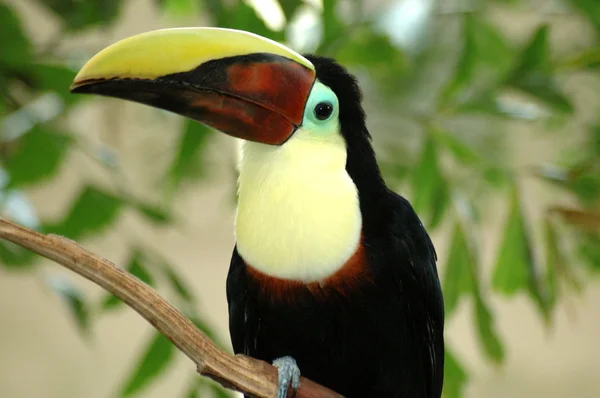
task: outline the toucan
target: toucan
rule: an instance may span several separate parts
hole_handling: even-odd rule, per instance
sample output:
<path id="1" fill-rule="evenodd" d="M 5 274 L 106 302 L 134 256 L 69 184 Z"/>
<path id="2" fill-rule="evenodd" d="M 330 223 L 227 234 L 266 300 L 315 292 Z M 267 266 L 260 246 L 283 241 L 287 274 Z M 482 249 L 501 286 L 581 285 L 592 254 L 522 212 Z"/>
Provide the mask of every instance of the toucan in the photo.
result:
<path id="1" fill-rule="evenodd" d="M 93 56 L 78 72 L 71 87 L 71 92 L 101 95 L 137 102 L 176 113 L 242 140 L 237 182 L 238 196 L 235 223 L 235 245 L 226 282 L 230 336 L 234 352 L 270 362 L 278 368 L 279 385 L 278 398 L 284 398 L 299 387 L 300 374 L 346 397 L 415 398 L 438 398 L 442 395 L 444 359 L 444 304 L 436 265 L 437 255 L 429 235 L 408 200 L 388 188 L 380 171 L 367 127 L 358 80 L 332 58 L 310 54 L 302 55 L 279 43 L 249 32 L 211 27 L 165 29 L 143 33 L 119 41 Z"/>

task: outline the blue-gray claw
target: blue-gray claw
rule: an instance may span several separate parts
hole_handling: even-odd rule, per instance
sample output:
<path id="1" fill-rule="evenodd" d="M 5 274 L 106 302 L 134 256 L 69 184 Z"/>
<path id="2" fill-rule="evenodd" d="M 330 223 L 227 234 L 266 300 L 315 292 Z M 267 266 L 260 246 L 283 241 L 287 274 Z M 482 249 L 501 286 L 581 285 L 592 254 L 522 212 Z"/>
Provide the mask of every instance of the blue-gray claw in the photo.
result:
<path id="1" fill-rule="evenodd" d="M 293 391 L 292 397 L 294 397 L 296 392 L 300 385 L 300 370 L 294 358 L 286 356 L 274 360 L 272 364 L 278 369 L 278 393 L 277 398 L 286 398 L 289 386 L 291 384 Z"/>

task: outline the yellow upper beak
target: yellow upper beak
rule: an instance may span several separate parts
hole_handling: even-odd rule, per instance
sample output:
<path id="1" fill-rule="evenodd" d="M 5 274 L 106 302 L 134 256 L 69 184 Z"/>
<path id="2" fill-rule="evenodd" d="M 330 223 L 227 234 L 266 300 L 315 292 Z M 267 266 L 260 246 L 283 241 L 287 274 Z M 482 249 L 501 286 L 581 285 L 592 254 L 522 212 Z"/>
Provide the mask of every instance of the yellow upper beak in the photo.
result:
<path id="1" fill-rule="evenodd" d="M 72 92 L 104 95 L 135 101 L 180 114 L 211 126 L 231 135 L 245 139 L 279 145 L 286 141 L 302 122 L 306 102 L 316 78 L 315 69 L 311 62 L 299 54 L 278 43 L 251 33 L 236 30 L 217 28 L 180 28 L 153 31 L 137 35 L 120 41 L 101 51 L 86 63 L 75 78 L 71 88 Z"/>

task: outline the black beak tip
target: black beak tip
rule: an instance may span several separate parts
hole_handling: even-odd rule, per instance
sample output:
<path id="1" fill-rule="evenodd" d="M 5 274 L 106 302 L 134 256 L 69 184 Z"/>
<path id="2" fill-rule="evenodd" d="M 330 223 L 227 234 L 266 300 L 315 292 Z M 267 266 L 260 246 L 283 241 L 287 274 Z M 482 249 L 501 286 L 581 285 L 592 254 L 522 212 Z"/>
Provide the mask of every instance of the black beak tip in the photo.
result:
<path id="1" fill-rule="evenodd" d="M 69 89 L 70 93 L 74 94 L 89 93 L 93 91 L 92 87 L 95 85 L 91 84 L 90 84 L 86 82 L 79 82 L 75 83 L 76 82 L 72 83 Z"/>
<path id="2" fill-rule="evenodd" d="M 75 81 L 71 84 L 70 88 L 70 92 L 74 94 L 99 93 L 99 88 L 106 86 L 111 82 L 119 79 L 105 79 L 99 78 L 101 79 L 90 79 L 79 81 Z"/>

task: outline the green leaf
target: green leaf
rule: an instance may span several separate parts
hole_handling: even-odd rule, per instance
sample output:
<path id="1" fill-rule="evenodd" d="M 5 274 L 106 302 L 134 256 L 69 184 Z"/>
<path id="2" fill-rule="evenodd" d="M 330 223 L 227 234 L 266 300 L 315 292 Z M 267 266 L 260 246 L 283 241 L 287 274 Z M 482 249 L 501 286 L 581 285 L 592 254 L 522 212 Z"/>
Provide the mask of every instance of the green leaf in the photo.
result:
<path id="1" fill-rule="evenodd" d="M 507 82 L 509 86 L 516 88 L 528 94 L 549 106 L 555 111 L 563 113 L 571 113 L 574 109 L 568 98 L 562 93 L 552 75 L 553 68 L 550 56 L 549 35 L 549 26 L 543 25 L 538 28 L 529 42 L 525 47 L 520 56 L 520 60 L 517 67 L 509 78 Z"/>
<path id="2" fill-rule="evenodd" d="M 589 141 L 590 147 L 594 155 L 600 158 L 600 124 L 598 124 L 593 126 L 589 129 L 590 139 Z"/>
<path id="3" fill-rule="evenodd" d="M 158 376 L 165 371 L 174 358 L 175 351 L 175 347 L 168 339 L 156 331 L 152 339 L 146 348 L 144 353 L 135 370 L 128 379 L 119 395 L 123 397 L 128 397 L 140 392 L 144 388 L 148 386 L 151 382 L 155 381 Z"/>
<path id="4" fill-rule="evenodd" d="M 440 99 L 444 102 L 453 97 L 460 97 L 460 102 L 480 91 L 487 91 L 498 83 L 508 72 L 513 61 L 513 52 L 498 29 L 479 18 L 467 13 L 464 18 L 463 31 L 463 36 L 464 41 L 462 51 L 453 77 L 443 91 Z"/>
<path id="5" fill-rule="evenodd" d="M 444 300 L 447 314 L 451 313 L 456 308 L 459 297 L 467 293 L 473 293 L 474 314 L 480 342 L 486 355 L 495 362 L 501 362 L 504 357 L 504 349 L 494 327 L 492 315 L 482 296 L 479 284 L 479 277 L 477 259 L 473 253 L 474 247 L 468 240 L 468 235 L 463 224 L 457 222 L 452 234 L 452 239 L 445 271 L 444 284 Z M 460 218 L 464 221 L 472 218 L 466 204 L 457 203 L 456 209 Z"/>
<path id="6" fill-rule="evenodd" d="M 279 3 L 288 23 L 293 17 L 298 8 L 302 5 L 302 1 L 300 0 L 279 0 Z"/>
<path id="7" fill-rule="evenodd" d="M 395 69 L 397 74 L 402 69 L 406 67 L 404 57 L 401 51 L 394 46 L 387 35 L 378 33 L 367 27 L 359 30 L 352 34 L 352 40 L 344 41 L 342 45 L 336 50 L 335 55 L 338 62 L 347 66 L 359 65 L 369 67 L 369 71 L 373 68 L 390 68 Z M 370 53 L 369 57 L 365 57 L 366 52 Z"/>
<path id="8" fill-rule="evenodd" d="M 559 294 L 558 283 L 558 279 L 559 269 L 564 268 L 565 264 L 559 245 L 557 234 L 550 218 L 546 218 L 544 223 L 546 258 L 546 281 L 548 288 L 549 308 L 553 309 L 556 303 Z"/>
<path id="9" fill-rule="evenodd" d="M 445 353 L 444 370 L 445 377 L 444 375 L 443 398 L 462 398 L 464 390 L 469 380 L 468 375 L 464 369 L 463 365 L 459 362 L 450 348 L 446 347 Z"/>
<path id="10" fill-rule="evenodd" d="M 593 206 L 600 201 L 600 173 L 596 170 L 591 169 L 580 173 L 576 173 L 569 182 L 568 186 L 578 198 L 584 206 Z"/>
<path id="11" fill-rule="evenodd" d="M 496 90 L 492 90 L 488 92 L 483 92 L 466 100 L 455 107 L 456 112 L 472 114 L 480 114 L 484 116 L 489 116 L 509 119 L 530 121 L 539 119 L 544 114 L 540 108 L 533 104 L 522 100 L 518 100 L 514 98 L 504 98 L 498 95 Z"/>
<path id="12" fill-rule="evenodd" d="M 181 135 L 177 151 L 169 167 L 166 180 L 169 194 L 176 192 L 185 180 L 202 174 L 202 168 L 199 162 L 201 159 L 202 152 L 206 147 L 212 133 L 211 129 L 204 125 L 190 120 L 186 120 L 184 129 Z"/>
<path id="13" fill-rule="evenodd" d="M 143 257 L 139 249 L 138 249 L 131 255 L 125 270 L 150 286 L 154 286 L 154 279 L 146 267 L 143 261 Z M 116 308 L 122 304 L 122 301 L 112 294 L 108 294 L 101 305 L 104 310 L 108 310 Z"/>
<path id="14" fill-rule="evenodd" d="M 343 22 L 338 18 L 337 11 L 338 0 L 323 1 L 323 10 L 321 18 L 323 30 L 321 43 L 316 53 L 325 55 L 329 55 L 337 41 L 344 38 L 346 34 Z"/>
<path id="15" fill-rule="evenodd" d="M 71 314 L 77 323 L 81 331 L 88 333 L 90 325 L 90 314 L 89 307 L 86 302 L 83 292 L 74 286 L 69 279 L 63 276 L 55 275 L 51 275 L 45 279 L 47 283 L 53 292 L 57 294 L 66 304 Z"/>
<path id="16" fill-rule="evenodd" d="M 119 198 L 96 187 L 88 185 L 82 189 L 79 195 L 72 206 L 69 213 L 62 222 L 56 225 L 50 225 L 47 229 L 56 234 L 63 235 L 71 239 L 78 240 L 93 234 L 99 233 L 106 228 L 116 220 L 122 207 L 123 203 Z"/>
<path id="17" fill-rule="evenodd" d="M 478 331 L 478 335 L 486 356 L 497 363 L 501 363 L 504 359 L 504 349 L 502 343 L 495 330 L 492 316 L 488 308 L 480 294 L 476 294 L 474 302 L 474 310 Z"/>
<path id="18" fill-rule="evenodd" d="M 549 25 L 542 25 L 535 31 L 533 36 L 530 41 L 526 46 L 521 54 L 519 68 L 524 70 L 539 71 L 545 73 L 550 73 L 552 70 L 552 66 L 550 58 L 550 49 L 548 40 L 549 32 Z"/>
<path id="19" fill-rule="evenodd" d="M 579 254 L 586 262 L 590 268 L 592 270 L 597 272 L 600 271 L 600 237 L 597 233 L 589 232 L 581 235 L 579 241 L 579 245 L 578 250 Z"/>
<path id="20" fill-rule="evenodd" d="M 486 167 L 482 170 L 483 177 L 485 181 L 493 186 L 498 188 L 504 186 L 507 182 L 508 178 L 506 170 L 501 167 L 495 166 Z"/>
<path id="21" fill-rule="evenodd" d="M 562 246 L 557 228 L 551 217 L 547 216 L 544 221 L 544 230 L 546 257 L 546 274 L 545 281 L 547 285 L 548 299 L 548 308 L 553 309 L 559 297 L 559 283 L 562 279 L 575 291 L 581 291 L 581 283 L 572 266 L 573 258 L 570 262 Z"/>
<path id="22" fill-rule="evenodd" d="M 471 146 L 464 142 L 453 133 L 445 131 L 435 131 L 435 138 L 437 142 L 445 147 L 452 155 L 456 160 L 465 165 L 471 166 L 480 163 L 482 159 Z"/>
<path id="23" fill-rule="evenodd" d="M 172 217 L 168 210 L 163 209 L 163 208 L 139 202 L 132 202 L 131 205 L 142 215 L 150 221 L 154 223 L 159 225 L 163 225 L 168 224 L 172 222 Z"/>
<path id="24" fill-rule="evenodd" d="M 8 241 L 0 240 L 0 266 L 6 269 L 13 270 L 30 270 L 33 266 L 35 261 L 38 257 L 32 252 Z"/>
<path id="25" fill-rule="evenodd" d="M 119 307 L 122 303 L 122 301 L 115 296 L 113 295 L 107 295 L 103 302 L 101 306 L 103 310 L 111 310 Z"/>
<path id="26" fill-rule="evenodd" d="M 470 267 L 474 261 L 473 257 L 470 253 L 465 234 L 461 226 L 457 223 L 453 230 L 452 239 L 444 273 L 443 284 L 444 300 L 446 315 L 449 316 L 455 309 L 461 296 L 472 292 L 474 287 Z"/>
<path id="27" fill-rule="evenodd" d="M 537 176 L 562 188 L 566 188 L 575 194 L 584 207 L 594 208 L 600 201 L 600 164 L 595 165 L 597 156 L 594 152 L 597 146 L 593 138 L 585 144 L 585 150 L 581 150 L 577 151 L 576 160 L 570 167 L 561 167 L 550 164 L 541 166 L 536 168 L 535 173 Z M 593 134 L 595 130 L 591 130 Z"/>
<path id="28" fill-rule="evenodd" d="M 56 174 L 68 151 L 72 147 L 73 140 L 71 136 L 54 131 L 43 125 L 37 125 L 30 132 L 26 134 L 19 140 L 15 151 L 4 159 L 4 166 L 10 177 L 9 179 L 8 188 L 18 186 L 22 187 L 41 182 L 48 179 Z"/>
<path id="29" fill-rule="evenodd" d="M 572 6 L 580 11 L 594 26 L 600 35 L 600 3 L 595 0 L 569 0 Z"/>
<path id="30" fill-rule="evenodd" d="M 496 290 L 509 296 L 513 295 L 521 290 L 526 289 L 530 296 L 539 307 L 547 323 L 550 317 L 547 289 L 539 272 L 533 253 L 533 242 L 527 228 L 516 183 L 512 189 L 509 215 L 492 280 L 492 287 Z"/>
<path id="31" fill-rule="evenodd" d="M 500 246 L 492 281 L 493 288 L 498 291 L 509 296 L 515 295 L 518 291 L 526 289 L 528 285 L 528 268 L 533 261 L 530 238 L 525 228 L 525 223 L 517 190 L 513 189 L 511 194 L 509 215 L 506 224 L 502 242 Z"/>
<path id="32" fill-rule="evenodd" d="M 0 52 L 0 63 L 10 67 L 21 68 L 31 60 L 32 56 L 32 45 L 22 28 L 20 20 L 12 8 L 0 2 L 0 37 L 2 41 L 2 48 Z"/>
<path id="33" fill-rule="evenodd" d="M 380 168 L 385 179 L 390 185 L 402 183 L 409 174 L 410 170 L 410 166 L 403 164 L 399 164 L 393 161 L 380 161 Z"/>
<path id="34" fill-rule="evenodd" d="M 194 302 L 194 296 L 183 280 L 174 269 L 170 265 L 165 263 L 164 266 L 164 271 L 167 278 L 171 286 L 178 295 L 182 299 L 187 302 Z"/>
<path id="35" fill-rule="evenodd" d="M 413 193 L 413 206 L 417 213 L 425 215 L 427 221 L 426 222 L 430 229 L 434 229 L 442 220 L 449 203 L 449 194 L 447 184 L 441 172 L 438 162 L 438 154 L 436 144 L 433 138 L 433 133 L 429 133 L 423 147 L 420 159 L 413 173 L 412 185 Z"/>
<path id="36" fill-rule="evenodd" d="M 175 18 L 184 17 L 198 14 L 200 9 L 200 2 L 196 0 L 161 0 L 161 6 L 162 10 L 168 15 Z"/>
<path id="37" fill-rule="evenodd" d="M 123 3 L 121 0 L 88 0 L 84 1 L 74 0 L 44 0 L 43 4 L 61 18 L 67 31 L 79 30 L 92 27 L 98 25 L 106 25 L 114 21 L 119 14 L 120 8 Z"/>
<path id="38" fill-rule="evenodd" d="M 587 49 L 575 55 L 570 57 L 564 61 L 560 65 L 560 71 L 571 70 L 576 70 L 587 69 L 596 70 L 600 68 L 600 47 L 594 47 L 596 48 Z"/>
<path id="39" fill-rule="evenodd" d="M 228 11 L 226 7 L 225 8 L 225 3 L 221 0 L 204 0 L 203 2 L 208 12 L 212 17 L 215 23 L 215 26 L 225 26 L 228 22 Z"/>
<path id="40" fill-rule="evenodd" d="M 36 88 L 41 91 L 52 91 L 58 93 L 66 105 L 71 105 L 81 100 L 81 96 L 74 95 L 70 93 L 70 86 L 77 72 L 63 65 L 57 64 L 36 64 L 33 69 L 34 73 L 34 79 Z"/>
<path id="41" fill-rule="evenodd" d="M 381 90 L 391 91 L 393 94 L 397 94 L 398 87 L 402 74 L 407 71 L 407 63 L 403 52 L 398 48 L 394 46 L 387 35 L 375 32 L 371 26 L 354 30 L 351 34 L 346 34 L 342 40 L 338 40 L 337 44 L 331 55 L 339 62 L 347 67 L 365 67 L 371 78 L 378 82 Z M 368 52 L 369 56 L 365 56 Z"/>
<path id="42" fill-rule="evenodd" d="M 154 286 L 154 281 L 151 275 L 146 268 L 142 261 L 142 256 L 138 253 L 136 253 L 127 268 L 128 271 L 142 281 L 150 286 Z"/>
<path id="43" fill-rule="evenodd" d="M 385 178 L 390 180 L 398 184 L 404 181 L 408 177 L 412 171 L 414 160 L 414 154 L 406 146 L 390 141 L 383 144 L 383 148 L 384 152 L 381 155 L 380 166 Z"/>

